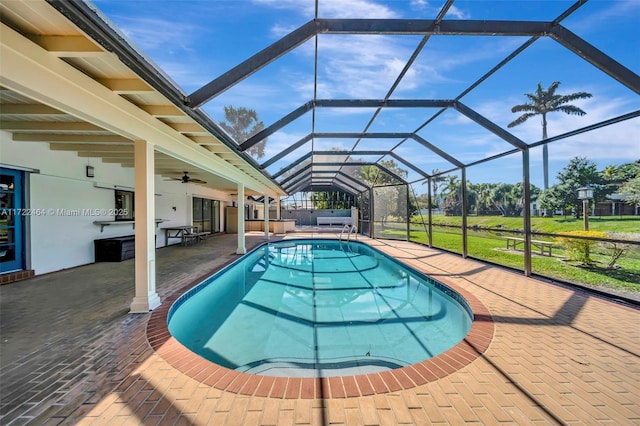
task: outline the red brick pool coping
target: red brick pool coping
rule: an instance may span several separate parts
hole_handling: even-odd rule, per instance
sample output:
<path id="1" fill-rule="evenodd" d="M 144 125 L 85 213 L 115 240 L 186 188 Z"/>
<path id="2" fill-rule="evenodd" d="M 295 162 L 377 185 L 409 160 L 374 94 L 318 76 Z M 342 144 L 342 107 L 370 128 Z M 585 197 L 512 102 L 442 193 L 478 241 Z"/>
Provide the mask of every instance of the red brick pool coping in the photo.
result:
<path id="1" fill-rule="evenodd" d="M 430 359 L 397 369 L 360 375 L 322 378 L 303 378 L 263 376 L 234 371 L 205 359 L 188 349 L 170 335 L 167 325 L 167 316 L 172 303 L 186 291 L 204 280 L 203 278 L 169 296 L 151 315 L 146 329 L 148 341 L 154 351 L 169 364 L 184 374 L 200 382 L 218 389 L 242 395 L 288 399 L 343 398 L 364 396 L 399 391 L 432 382 L 456 372 L 472 362 L 487 350 L 494 333 L 494 324 L 489 311 L 484 304 L 472 294 L 454 284 L 441 279 L 440 281 L 459 293 L 468 303 L 474 314 L 471 329 L 465 338 L 451 349 Z"/>

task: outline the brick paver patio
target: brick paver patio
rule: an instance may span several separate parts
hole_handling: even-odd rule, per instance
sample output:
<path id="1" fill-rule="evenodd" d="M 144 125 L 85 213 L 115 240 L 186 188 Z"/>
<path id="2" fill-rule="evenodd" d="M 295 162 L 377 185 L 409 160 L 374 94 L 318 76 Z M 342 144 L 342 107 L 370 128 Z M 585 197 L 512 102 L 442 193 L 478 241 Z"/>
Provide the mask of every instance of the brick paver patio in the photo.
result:
<path id="1" fill-rule="evenodd" d="M 478 299 L 493 319 L 493 336 L 485 352 L 454 372 L 436 379 L 414 376 L 409 384 L 367 396 L 360 386 L 357 398 L 342 394 L 302 398 L 298 381 L 288 381 L 277 398 L 243 394 L 243 383 L 224 391 L 206 383 L 206 378 L 184 373 L 185 367 L 172 365 L 148 343 L 146 326 L 153 314 L 126 314 L 133 294 L 133 261 L 88 265 L 0 287 L 0 316 L 2 328 L 0 385 L 1 389 L 0 424 L 142 424 L 281 425 L 506 424 L 640 424 L 640 310 L 461 257 L 403 241 L 362 240 Z M 219 235 L 191 247 L 171 247 L 157 251 L 158 290 L 163 301 L 235 258 L 236 235 Z M 248 235 L 247 247 L 254 247 L 263 240 L 263 234 Z M 344 390 L 353 385 L 346 378 L 342 383 Z"/>

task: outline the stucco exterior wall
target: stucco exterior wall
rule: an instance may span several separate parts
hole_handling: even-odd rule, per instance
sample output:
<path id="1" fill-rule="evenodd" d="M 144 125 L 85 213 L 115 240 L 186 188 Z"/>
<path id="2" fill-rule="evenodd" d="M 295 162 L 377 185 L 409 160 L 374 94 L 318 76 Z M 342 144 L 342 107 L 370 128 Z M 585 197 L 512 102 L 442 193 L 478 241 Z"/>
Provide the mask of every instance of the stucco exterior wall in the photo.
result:
<path id="1" fill-rule="evenodd" d="M 35 142 L 14 142 L 10 133 L 0 131 L 0 162 L 2 166 L 35 169 L 40 172 L 26 173 L 25 188 L 25 206 L 31 209 L 32 215 L 25 217 L 25 249 L 28 268 L 40 274 L 94 262 L 94 239 L 131 235 L 135 232 L 131 224 L 109 225 L 102 228 L 93 221 L 113 221 L 113 215 L 99 215 L 101 209 L 108 211 L 115 208 L 115 186 L 125 189 L 134 189 L 134 170 L 116 164 L 102 163 L 99 159 L 78 157 L 75 152 L 49 150 L 49 143 Z M 192 224 L 192 196 L 221 200 L 221 208 L 231 203 L 230 197 L 221 192 L 193 184 L 184 184 L 156 175 L 155 188 L 155 206 L 156 218 L 164 220 L 156 228 L 156 247 L 164 247 L 165 243 L 163 227 Z M 94 166 L 95 178 L 88 178 L 85 174 L 87 165 Z M 174 245 L 178 240 L 170 240 Z M 225 228 L 222 222 L 220 230 Z"/>

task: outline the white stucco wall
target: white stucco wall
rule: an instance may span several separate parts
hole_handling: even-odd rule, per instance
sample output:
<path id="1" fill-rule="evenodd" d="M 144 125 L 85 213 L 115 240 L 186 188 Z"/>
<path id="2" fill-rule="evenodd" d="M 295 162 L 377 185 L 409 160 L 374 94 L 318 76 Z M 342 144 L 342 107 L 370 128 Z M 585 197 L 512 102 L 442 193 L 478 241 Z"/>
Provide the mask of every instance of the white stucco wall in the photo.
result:
<path id="1" fill-rule="evenodd" d="M 102 233 L 100 227 L 92 222 L 113 220 L 114 216 L 100 216 L 71 212 L 98 209 L 115 209 L 115 190 L 96 187 L 96 183 L 102 186 L 118 186 L 133 188 L 134 182 L 133 169 L 102 162 L 98 159 L 80 158 L 75 152 L 51 151 L 47 143 L 31 142 L 13 142 L 10 133 L 0 131 L 0 162 L 4 165 L 38 169 L 40 173 L 30 173 L 27 183 L 25 204 L 35 211 L 46 213 L 25 218 L 27 257 L 27 267 L 40 274 L 94 262 L 94 240 L 116 236 L 131 235 L 135 232 L 131 224 L 105 226 Z M 156 229 L 157 247 L 165 247 L 163 227 L 192 224 L 192 194 L 194 189 L 200 197 L 230 202 L 230 198 L 223 193 L 192 184 L 184 184 L 156 176 L 155 203 L 156 218 L 165 220 Z M 94 167 L 95 178 L 85 177 L 85 169 L 88 164 Z"/>

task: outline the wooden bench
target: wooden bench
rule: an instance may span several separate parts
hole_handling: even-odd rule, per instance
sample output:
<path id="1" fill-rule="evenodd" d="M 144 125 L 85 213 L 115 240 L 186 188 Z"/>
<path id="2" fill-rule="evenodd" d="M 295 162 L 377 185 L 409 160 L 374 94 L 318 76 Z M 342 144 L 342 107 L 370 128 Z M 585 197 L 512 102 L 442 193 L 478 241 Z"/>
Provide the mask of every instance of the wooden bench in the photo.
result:
<path id="1" fill-rule="evenodd" d="M 543 255 L 548 254 L 546 255 L 552 256 L 552 248 L 555 243 L 549 241 L 531 240 L 531 245 L 536 248 L 540 250 L 540 254 Z M 517 237 L 506 237 L 506 245 L 507 249 L 511 249 L 516 250 L 518 244 L 524 244 L 525 239 Z"/>
<path id="2" fill-rule="evenodd" d="M 164 228 L 165 234 L 165 247 L 168 246 L 169 239 L 180 239 L 183 246 L 192 244 L 194 242 L 198 242 L 204 240 L 207 235 L 209 235 L 209 232 L 198 232 L 198 228 L 195 226 L 186 225 L 184 226 L 170 227 Z"/>
<path id="3" fill-rule="evenodd" d="M 343 216 L 341 217 L 317 217 L 317 225 L 341 225 L 352 224 L 352 218 L 349 216 Z"/>
<path id="4" fill-rule="evenodd" d="M 204 240 L 209 233 L 210 232 L 184 232 L 182 236 L 182 244 L 185 245 L 190 245 L 195 242 L 204 241 Z"/>

